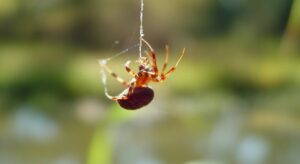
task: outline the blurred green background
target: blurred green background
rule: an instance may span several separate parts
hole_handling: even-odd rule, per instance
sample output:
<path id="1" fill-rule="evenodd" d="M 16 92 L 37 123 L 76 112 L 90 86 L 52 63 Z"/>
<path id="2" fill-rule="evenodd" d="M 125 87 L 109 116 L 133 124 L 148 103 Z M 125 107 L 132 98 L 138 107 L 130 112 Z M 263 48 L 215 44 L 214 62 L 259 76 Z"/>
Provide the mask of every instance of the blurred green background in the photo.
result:
<path id="1" fill-rule="evenodd" d="M 183 47 L 187 47 L 187 52 L 178 68 L 164 83 L 152 84 L 156 94 L 152 103 L 139 111 L 127 111 L 122 109 L 114 102 L 107 99 L 104 95 L 97 60 L 111 56 L 138 43 L 140 1 L 134 0 L 1 0 L 0 7 L 0 164 L 79 164 L 83 163 L 94 164 L 224 164 L 232 163 L 243 164 L 298 164 L 300 160 L 300 34 L 300 0 L 174 0 L 170 1 L 152 0 L 145 0 L 145 39 L 150 42 L 156 51 L 160 68 L 163 63 L 165 53 L 164 47 L 167 43 L 171 49 L 170 66 L 174 65 Z M 130 79 L 124 68 L 124 62 L 138 59 L 138 48 L 136 47 L 110 61 L 108 65 L 118 74 L 128 80 Z M 113 95 L 118 95 L 124 88 L 109 76 L 108 90 Z"/>

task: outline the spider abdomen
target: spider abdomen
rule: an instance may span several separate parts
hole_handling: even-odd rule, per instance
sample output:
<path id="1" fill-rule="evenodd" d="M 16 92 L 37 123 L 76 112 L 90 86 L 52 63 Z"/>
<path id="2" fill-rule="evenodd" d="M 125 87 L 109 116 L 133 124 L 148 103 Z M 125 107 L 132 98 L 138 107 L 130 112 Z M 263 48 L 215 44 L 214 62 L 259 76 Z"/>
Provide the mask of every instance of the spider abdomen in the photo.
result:
<path id="1" fill-rule="evenodd" d="M 151 88 L 147 87 L 137 87 L 135 88 L 134 88 L 132 93 L 129 96 L 128 94 L 128 98 L 124 100 L 125 99 L 120 99 L 116 101 L 120 104 L 121 108 L 122 107 L 129 110 L 134 110 L 142 107 L 147 105 L 148 104 L 152 101 L 154 96 L 154 92 Z"/>

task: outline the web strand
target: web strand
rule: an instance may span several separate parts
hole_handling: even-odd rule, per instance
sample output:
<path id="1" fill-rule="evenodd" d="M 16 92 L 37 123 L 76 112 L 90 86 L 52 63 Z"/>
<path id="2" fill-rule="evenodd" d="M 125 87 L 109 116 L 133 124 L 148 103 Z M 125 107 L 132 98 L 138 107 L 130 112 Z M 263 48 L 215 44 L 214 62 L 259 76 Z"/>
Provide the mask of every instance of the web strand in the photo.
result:
<path id="1" fill-rule="evenodd" d="M 116 54 L 111 57 L 104 59 L 101 60 L 110 61 L 112 59 L 117 57 L 126 53 L 130 50 L 140 45 L 141 44 L 136 44 L 132 46 L 128 48 L 127 48 Z"/>
<path id="2" fill-rule="evenodd" d="M 139 56 L 141 59 L 142 55 L 142 43 L 143 43 L 142 41 L 144 36 L 143 21 L 144 4 L 144 0 L 141 0 L 140 13 L 140 28 L 139 35 L 140 33 L 139 42 Z"/>

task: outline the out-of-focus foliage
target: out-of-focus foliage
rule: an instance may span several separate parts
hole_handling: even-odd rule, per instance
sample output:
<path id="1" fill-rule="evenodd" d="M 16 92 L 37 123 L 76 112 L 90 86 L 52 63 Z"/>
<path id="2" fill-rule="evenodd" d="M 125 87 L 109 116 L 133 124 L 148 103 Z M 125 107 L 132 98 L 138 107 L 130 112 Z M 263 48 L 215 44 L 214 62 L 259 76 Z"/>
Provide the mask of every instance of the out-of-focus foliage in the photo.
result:
<path id="1" fill-rule="evenodd" d="M 103 93 L 97 59 L 109 57 L 137 43 L 139 30 L 139 0 L 1 0 L 0 8 L 0 163 L 53 163 L 57 164 L 78 163 L 238 163 L 246 164 L 281 163 L 298 163 L 300 147 L 300 101 L 300 65 L 299 0 L 201 0 L 145 1 L 144 25 L 145 31 L 145 39 L 150 42 L 156 51 L 160 69 L 164 59 L 164 47 L 167 43 L 171 50 L 170 67 L 175 63 L 182 48 L 187 47 L 187 53 L 175 72 L 163 83 L 151 85 L 156 93 L 152 104 L 138 111 L 124 111 L 114 102 L 107 99 Z M 116 73 L 128 80 L 130 79 L 123 66 L 127 60 L 135 61 L 138 56 L 138 48 L 130 48 L 128 52 L 112 60 L 108 64 Z M 108 89 L 113 96 L 125 89 L 112 78 L 108 77 Z M 136 64 L 132 63 L 132 67 L 136 70 Z"/>

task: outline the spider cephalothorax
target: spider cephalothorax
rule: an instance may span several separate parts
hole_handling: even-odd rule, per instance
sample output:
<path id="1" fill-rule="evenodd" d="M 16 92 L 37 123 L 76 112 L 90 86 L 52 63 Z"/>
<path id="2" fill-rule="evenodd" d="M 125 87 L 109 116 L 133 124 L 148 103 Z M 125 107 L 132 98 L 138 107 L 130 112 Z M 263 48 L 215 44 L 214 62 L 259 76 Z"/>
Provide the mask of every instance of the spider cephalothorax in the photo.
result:
<path id="1" fill-rule="evenodd" d="M 105 93 L 108 98 L 117 101 L 120 105 L 122 107 L 129 110 L 134 110 L 142 107 L 150 103 L 153 99 L 154 95 L 154 91 L 148 86 L 149 82 L 161 82 L 165 80 L 167 76 L 169 76 L 176 68 L 178 64 L 182 58 L 185 52 L 185 48 L 183 49 L 180 57 L 176 63 L 169 71 L 165 72 L 168 63 L 169 53 L 169 49 L 166 45 L 166 53 L 165 62 L 162 69 L 161 73 L 159 74 L 156 61 L 156 56 L 154 50 L 148 42 L 143 39 L 142 40 L 148 47 L 151 51 L 151 55 L 146 51 L 147 57 L 142 57 L 137 61 L 139 64 L 139 69 L 136 74 L 129 66 L 131 61 L 127 61 L 125 64 L 125 70 L 134 78 L 129 82 L 127 82 L 115 74 L 106 64 L 106 60 L 100 60 L 99 62 L 101 67 L 108 72 L 122 84 L 127 88 L 122 93 L 117 96 L 110 96 L 107 91 L 106 86 L 105 87 Z"/>

